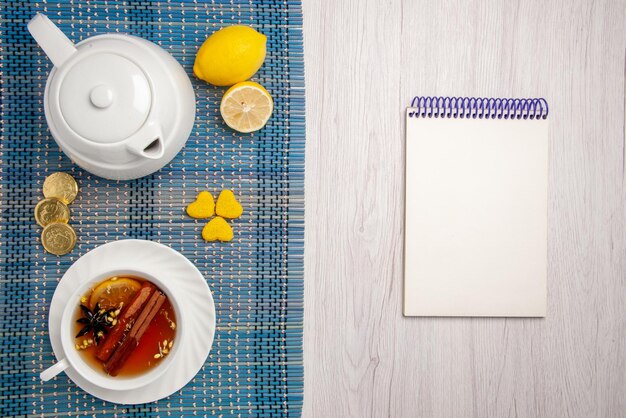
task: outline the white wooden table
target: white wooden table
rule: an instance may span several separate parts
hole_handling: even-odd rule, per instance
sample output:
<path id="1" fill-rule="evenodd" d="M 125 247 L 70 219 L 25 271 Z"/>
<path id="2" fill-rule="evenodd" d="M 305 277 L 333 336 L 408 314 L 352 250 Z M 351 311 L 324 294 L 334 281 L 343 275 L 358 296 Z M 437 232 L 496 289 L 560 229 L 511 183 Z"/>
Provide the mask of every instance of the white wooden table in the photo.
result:
<path id="1" fill-rule="evenodd" d="M 307 111 L 305 343 L 305 416 L 314 417 L 420 416 L 425 417 L 625 417 L 626 411 L 626 182 L 624 175 L 624 49 L 626 45 L 626 1 L 548 1 L 304 0 Z M 415 94 L 508 97 L 545 97 L 550 105 L 548 314 L 546 319 L 404 318 L 401 314 L 403 245 L 403 110 Z"/>

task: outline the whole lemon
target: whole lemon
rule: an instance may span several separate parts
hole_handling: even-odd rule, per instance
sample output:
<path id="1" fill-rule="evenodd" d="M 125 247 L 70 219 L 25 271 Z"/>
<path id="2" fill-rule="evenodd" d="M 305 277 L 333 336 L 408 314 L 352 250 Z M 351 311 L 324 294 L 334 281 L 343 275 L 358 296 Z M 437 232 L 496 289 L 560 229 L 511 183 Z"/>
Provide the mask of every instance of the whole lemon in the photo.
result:
<path id="1" fill-rule="evenodd" d="M 249 26 L 236 25 L 221 29 L 211 35 L 200 48 L 197 54 L 193 69 L 195 75 L 199 78 L 217 86 L 229 86 L 248 79 L 256 73 L 263 63 L 266 55 L 266 37 Z"/>

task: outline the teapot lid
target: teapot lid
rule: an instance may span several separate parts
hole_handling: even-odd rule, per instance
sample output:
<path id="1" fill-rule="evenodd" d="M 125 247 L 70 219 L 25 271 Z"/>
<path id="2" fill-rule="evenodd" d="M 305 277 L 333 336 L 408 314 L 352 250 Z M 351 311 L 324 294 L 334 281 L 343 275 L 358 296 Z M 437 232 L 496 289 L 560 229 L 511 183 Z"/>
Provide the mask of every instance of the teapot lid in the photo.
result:
<path id="1" fill-rule="evenodd" d="M 128 58 L 111 52 L 101 52 L 86 55 L 72 64 L 63 74 L 59 74 L 58 102 L 61 116 L 70 129 L 83 138 L 101 144 L 121 142 L 137 132 L 146 122 L 152 103 L 152 94 L 149 82 L 141 68 Z"/>

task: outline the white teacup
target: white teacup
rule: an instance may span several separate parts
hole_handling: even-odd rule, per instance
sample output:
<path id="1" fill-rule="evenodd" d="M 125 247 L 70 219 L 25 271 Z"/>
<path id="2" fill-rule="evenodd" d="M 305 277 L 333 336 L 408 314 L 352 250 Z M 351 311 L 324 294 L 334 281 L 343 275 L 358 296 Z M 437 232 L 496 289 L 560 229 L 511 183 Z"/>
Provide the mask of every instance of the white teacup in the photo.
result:
<path id="1" fill-rule="evenodd" d="M 140 271 L 132 270 L 115 270 L 100 275 L 86 282 L 75 290 L 68 300 L 62 315 L 60 327 L 60 338 L 65 357 L 41 373 L 40 378 L 44 381 L 49 380 L 68 368 L 72 369 L 82 377 L 93 384 L 102 388 L 121 391 L 130 390 L 142 387 L 154 381 L 162 375 L 175 359 L 179 352 L 179 347 L 185 340 L 184 314 L 179 302 L 174 298 L 171 289 L 173 283 Z M 158 365 L 143 374 L 131 377 L 111 376 L 87 363 L 75 348 L 74 321 L 75 312 L 80 303 L 80 299 L 88 290 L 104 280 L 115 276 L 134 276 L 150 281 L 163 291 L 168 298 L 176 314 L 176 332 L 173 347 L 166 357 L 161 360 Z"/>

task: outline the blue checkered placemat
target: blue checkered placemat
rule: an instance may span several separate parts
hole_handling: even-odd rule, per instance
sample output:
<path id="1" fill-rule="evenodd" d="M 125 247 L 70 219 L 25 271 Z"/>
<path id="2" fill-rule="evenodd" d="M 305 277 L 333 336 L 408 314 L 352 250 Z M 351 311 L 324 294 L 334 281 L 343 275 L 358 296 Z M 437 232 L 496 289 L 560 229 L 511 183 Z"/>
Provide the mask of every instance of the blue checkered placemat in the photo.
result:
<path id="1" fill-rule="evenodd" d="M 303 395 L 302 338 L 303 304 L 304 173 L 304 81 L 301 8 L 299 0 L 265 1 L 214 0 L 210 1 L 0 1 L 0 202 L 0 311 L 1 415 L 71 416 L 87 414 L 91 416 L 300 415 Z M 95 398 L 79 389 L 64 374 L 42 385 L 37 375 L 54 361 L 47 329 L 47 310 L 58 281 L 69 266 L 82 255 L 105 242 L 129 238 L 149 239 L 171 246 L 189 258 L 205 276 L 214 293 L 217 312 L 217 327 L 213 349 L 202 370 L 184 389 L 159 402 L 131 407 L 111 404 Z M 27 32 L 26 23 L 37 12 L 43 12 L 75 42 L 106 32 L 126 32 L 154 41 L 170 52 L 190 74 L 197 98 L 197 117 L 194 131 L 181 153 L 165 168 L 146 178 L 125 182 L 109 181 L 87 174 L 63 155 L 49 134 L 43 111 L 43 93 L 51 63 Z M 266 62 L 253 79 L 265 85 L 275 100 L 274 114 L 265 129 L 253 134 L 237 134 L 225 127 L 218 112 L 223 88 L 213 87 L 191 76 L 196 50 L 210 33 L 224 26 L 237 23 L 250 25 L 268 37 Z M 33 208 L 40 199 L 44 177 L 57 170 L 71 173 L 79 183 L 80 195 L 70 207 L 79 242 L 72 253 L 59 257 L 45 253 L 39 242 L 40 229 L 33 219 Z M 229 244 L 206 243 L 199 237 L 204 222 L 187 218 L 184 209 L 200 190 L 209 190 L 215 195 L 224 188 L 233 189 L 245 209 L 244 216 L 232 222 L 236 238 Z"/>

